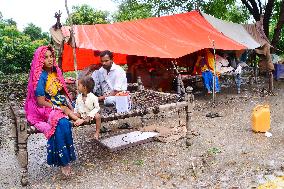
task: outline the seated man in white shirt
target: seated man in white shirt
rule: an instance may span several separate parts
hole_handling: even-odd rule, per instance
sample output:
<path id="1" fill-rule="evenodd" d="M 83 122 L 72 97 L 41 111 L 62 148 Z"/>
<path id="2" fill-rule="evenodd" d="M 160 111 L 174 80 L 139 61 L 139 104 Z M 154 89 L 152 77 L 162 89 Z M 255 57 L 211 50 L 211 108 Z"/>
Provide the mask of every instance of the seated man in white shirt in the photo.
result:
<path id="1" fill-rule="evenodd" d="M 108 50 L 105 50 L 100 53 L 101 64 L 102 66 L 100 69 L 93 72 L 92 77 L 95 82 L 95 86 L 93 91 L 99 98 L 99 100 L 104 100 L 104 104 L 107 106 L 115 105 L 115 95 L 120 92 L 122 91 L 126 91 L 127 89 L 127 83 L 126 72 L 120 66 L 116 65 L 113 61 L 113 53 Z"/>

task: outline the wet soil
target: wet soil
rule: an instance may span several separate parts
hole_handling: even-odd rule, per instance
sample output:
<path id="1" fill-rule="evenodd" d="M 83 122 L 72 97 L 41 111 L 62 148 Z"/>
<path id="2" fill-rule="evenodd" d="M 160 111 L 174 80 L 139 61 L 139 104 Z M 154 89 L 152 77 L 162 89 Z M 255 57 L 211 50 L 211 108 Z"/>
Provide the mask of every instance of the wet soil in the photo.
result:
<path id="1" fill-rule="evenodd" d="M 284 81 L 276 82 L 274 95 L 269 95 L 264 89 L 263 80 L 259 84 L 249 85 L 244 85 L 240 94 L 236 94 L 236 87 L 222 87 L 222 93 L 216 95 L 216 106 L 212 106 L 212 97 L 197 92 L 195 96 L 195 106 L 191 123 L 194 134 L 191 147 L 186 146 L 184 139 L 169 143 L 154 142 L 111 153 L 100 147 L 91 138 L 94 131 L 94 127 L 88 126 L 73 129 L 74 139 L 79 160 L 72 164 L 74 174 L 71 178 L 65 179 L 61 176 L 58 168 L 47 166 L 46 161 L 46 140 L 42 134 L 30 135 L 28 143 L 29 163 L 28 167 L 29 181 L 27 188 L 148 188 L 253 188 L 277 176 L 284 175 L 284 153 L 283 149 L 284 139 Z M 13 140 L 10 139 L 12 126 L 8 103 L 5 99 L 1 104 L 0 114 L 1 118 L 0 127 L 0 188 L 21 188 L 20 181 L 20 169 L 14 151 Z M 268 138 L 262 133 L 254 133 L 251 129 L 251 117 L 252 109 L 258 104 L 269 104 L 271 112 L 271 129 L 272 137 Z M 178 124 L 178 116 L 170 115 L 168 119 L 148 119 L 147 124 L 162 124 L 169 125 Z M 222 117 L 211 118 L 206 116 L 209 112 L 214 113 L 218 112 Z M 136 126 L 140 125 L 140 120 L 134 118 L 129 121 Z M 119 122 L 112 122 L 103 124 L 107 127 L 115 127 Z M 184 115 L 181 115 L 183 124 L 185 122 Z M 13 94 L 20 100 L 17 94 Z"/>

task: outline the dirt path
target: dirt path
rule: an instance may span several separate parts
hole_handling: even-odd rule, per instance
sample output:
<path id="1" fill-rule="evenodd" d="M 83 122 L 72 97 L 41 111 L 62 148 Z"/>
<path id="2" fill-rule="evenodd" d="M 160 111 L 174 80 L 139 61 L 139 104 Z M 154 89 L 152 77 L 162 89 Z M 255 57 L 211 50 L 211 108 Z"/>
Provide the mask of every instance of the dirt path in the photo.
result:
<path id="1" fill-rule="evenodd" d="M 251 188 L 279 176 L 284 175 L 284 153 L 283 149 L 284 139 L 284 82 L 275 85 L 277 96 L 262 96 L 258 91 L 261 87 L 256 89 L 246 86 L 247 90 L 238 95 L 231 89 L 223 89 L 222 94 L 217 96 L 217 107 L 213 108 L 209 103 L 210 97 L 197 97 L 192 123 L 192 128 L 198 134 L 194 138 L 192 147 L 186 147 L 184 139 L 171 143 L 165 143 L 155 142 L 114 153 L 110 153 L 102 149 L 89 139 L 94 129 L 90 127 L 74 129 L 75 141 L 79 155 L 78 161 L 73 165 L 75 174 L 71 179 L 62 180 L 58 169 L 47 166 L 45 161 L 46 157 L 45 146 L 46 142 L 43 135 L 34 135 L 30 137 L 28 145 L 29 153 L 29 175 L 30 183 L 29 188 L 151 188 Z M 13 150 L 13 144 L 9 137 L 11 128 L 7 104 L 2 104 L 0 114 L 2 121 L 0 125 L 0 137 L 1 141 L 0 148 L 0 188 L 21 188 L 19 180 L 18 165 Z M 265 103 L 271 104 L 271 132 L 273 136 L 269 138 L 260 133 L 252 133 L 251 128 L 251 113 L 254 106 Z M 209 118 L 204 115 L 210 112 L 217 112 L 223 117 Z M 150 120 L 149 124 L 153 124 Z"/>

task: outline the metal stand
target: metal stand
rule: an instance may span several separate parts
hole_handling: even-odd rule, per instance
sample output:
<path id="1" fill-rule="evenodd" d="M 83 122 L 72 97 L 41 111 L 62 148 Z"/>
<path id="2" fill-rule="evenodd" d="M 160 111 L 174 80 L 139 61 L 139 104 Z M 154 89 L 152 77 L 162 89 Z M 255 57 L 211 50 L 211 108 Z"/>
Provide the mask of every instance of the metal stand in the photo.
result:
<path id="1" fill-rule="evenodd" d="M 213 49 L 214 59 L 214 63 L 213 78 L 213 85 L 212 89 L 213 88 L 212 92 L 213 96 L 213 104 L 215 104 L 215 100 L 216 96 L 215 98 L 216 93 L 215 95 L 216 87 L 215 89 L 216 85 L 216 57 L 215 46 L 215 42 L 213 39 L 212 43 Z"/>
<path id="2" fill-rule="evenodd" d="M 191 87 L 187 87 L 186 90 L 186 99 L 187 105 L 185 109 L 186 111 L 186 130 L 187 128 L 186 135 L 186 146 L 191 146 L 192 144 L 192 138 L 193 136 L 191 130 L 191 121 L 192 115 L 194 104 L 194 95 L 192 94 L 193 88 Z"/>
<path id="3" fill-rule="evenodd" d="M 270 70 L 270 72 L 268 72 L 269 83 L 269 87 L 268 88 L 269 92 L 273 92 L 274 88 L 273 81 L 273 74 Z"/>

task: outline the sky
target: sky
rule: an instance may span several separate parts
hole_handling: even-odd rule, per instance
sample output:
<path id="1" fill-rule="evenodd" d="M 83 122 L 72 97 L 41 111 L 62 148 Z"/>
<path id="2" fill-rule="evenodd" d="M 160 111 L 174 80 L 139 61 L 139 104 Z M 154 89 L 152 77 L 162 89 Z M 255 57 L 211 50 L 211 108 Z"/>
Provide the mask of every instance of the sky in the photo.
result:
<path id="1" fill-rule="evenodd" d="M 56 23 L 56 18 L 54 18 L 55 12 L 62 11 L 61 22 L 63 22 L 66 20 L 67 16 L 65 5 L 65 0 L 0 0 L 0 11 L 5 19 L 13 18 L 13 20 L 17 22 L 17 27 L 22 31 L 25 26 L 29 23 L 32 23 L 41 28 L 43 32 L 49 32 L 49 28 Z M 115 12 L 117 9 L 117 5 L 110 0 L 68 0 L 68 8 L 70 13 L 72 9 L 72 6 L 77 5 L 87 4 L 96 9 L 101 10 L 105 10 L 111 12 Z"/>

